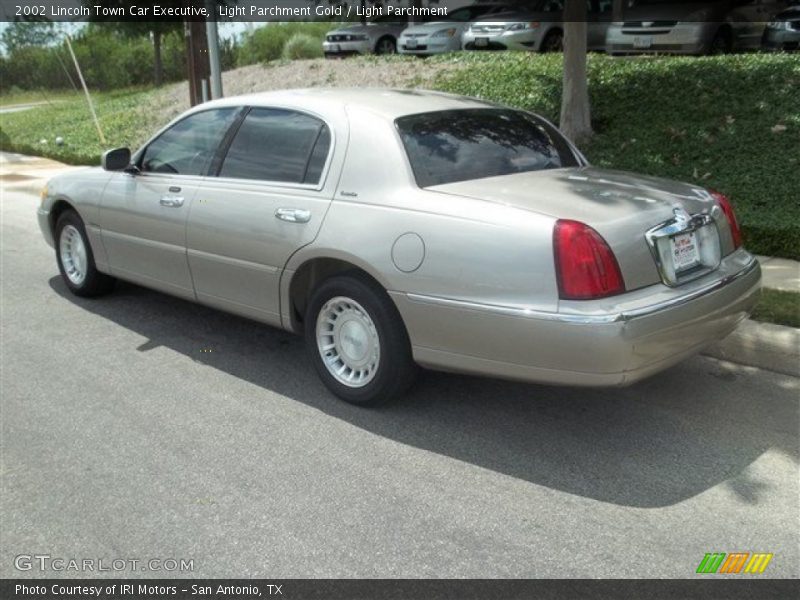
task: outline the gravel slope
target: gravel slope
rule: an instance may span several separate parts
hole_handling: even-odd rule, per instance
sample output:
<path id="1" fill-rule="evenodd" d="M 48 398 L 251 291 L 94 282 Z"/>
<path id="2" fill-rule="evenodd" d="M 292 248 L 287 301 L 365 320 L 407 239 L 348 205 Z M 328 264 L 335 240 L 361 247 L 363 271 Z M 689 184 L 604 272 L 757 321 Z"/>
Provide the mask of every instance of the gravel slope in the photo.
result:
<path id="1" fill-rule="evenodd" d="M 366 87 L 423 88 L 430 85 L 443 72 L 459 68 L 456 63 L 396 57 L 388 59 L 372 57 L 357 57 L 344 60 L 330 60 L 320 59 L 285 62 L 277 61 L 263 65 L 252 65 L 223 73 L 223 89 L 226 97 L 263 91 L 315 87 Z M 166 86 L 154 95 L 151 104 L 145 108 L 146 120 L 156 129 L 189 107 L 186 81 Z M 380 68 L 376 68 L 377 61 L 381 63 Z"/>

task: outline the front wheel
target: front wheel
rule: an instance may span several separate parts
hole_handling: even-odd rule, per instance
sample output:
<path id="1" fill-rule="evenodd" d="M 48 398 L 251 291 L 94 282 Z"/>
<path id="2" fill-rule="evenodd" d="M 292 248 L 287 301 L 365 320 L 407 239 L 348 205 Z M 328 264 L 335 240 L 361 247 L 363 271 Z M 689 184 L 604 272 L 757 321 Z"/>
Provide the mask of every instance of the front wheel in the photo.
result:
<path id="1" fill-rule="evenodd" d="M 347 402 L 364 406 L 381 404 L 396 398 L 406 392 L 415 379 L 417 368 L 413 361 L 409 339 L 400 315 L 385 291 L 367 277 L 354 273 L 330 278 L 322 283 L 313 293 L 305 319 L 305 336 L 310 357 L 323 383 L 336 395 Z"/>
<path id="2" fill-rule="evenodd" d="M 540 46 L 540 52 L 544 53 L 559 52 L 563 52 L 563 33 L 559 30 L 553 30 L 546 35 Z"/>
<path id="3" fill-rule="evenodd" d="M 379 55 L 396 54 L 397 50 L 396 43 L 393 38 L 388 36 L 383 36 L 377 43 L 375 49 L 375 53 Z"/>
<path id="4" fill-rule="evenodd" d="M 97 296 L 110 292 L 114 286 L 115 282 L 114 278 L 97 271 L 91 247 L 88 240 L 83 222 L 78 214 L 72 210 L 67 210 L 60 215 L 56 223 L 55 230 L 56 253 L 59 270 L 65 283 L 73 294 L 86 297 Z"/>

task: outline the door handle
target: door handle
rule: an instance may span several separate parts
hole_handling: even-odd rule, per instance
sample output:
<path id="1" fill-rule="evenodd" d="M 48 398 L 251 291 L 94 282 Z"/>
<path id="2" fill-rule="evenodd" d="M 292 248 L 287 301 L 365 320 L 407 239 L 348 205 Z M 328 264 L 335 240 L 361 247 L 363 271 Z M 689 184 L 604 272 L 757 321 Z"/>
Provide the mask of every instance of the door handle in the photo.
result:
<path id="1" fill-rule="evenodd" d="M 184 202 L 184 197 L 171 195 L 165 195 L 160 198 L 160 205 L 167 207 L 181 207 Z"/>
<path id="2" fill-rule="evenodd" d="M 305 223 L 309 221 L 311 217 L 311 213 L 309 210 L 292 208 L 278 208 L 275 213 L 276 218 L 285 221 L 295 223 Z"/>

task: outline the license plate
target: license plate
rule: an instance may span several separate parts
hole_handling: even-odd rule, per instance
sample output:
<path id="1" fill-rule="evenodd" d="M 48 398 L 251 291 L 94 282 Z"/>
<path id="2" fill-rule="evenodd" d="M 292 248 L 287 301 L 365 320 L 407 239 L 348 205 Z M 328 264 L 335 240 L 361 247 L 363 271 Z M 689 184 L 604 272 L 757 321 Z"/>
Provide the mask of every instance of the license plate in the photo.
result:
<path id="1" fill-rule="evenodd" d="M 341 46 L 338 44 L 332 44 L 330 47 L 330 51 L 335 53 L 339 53 L 341 50 Z"/>
<path id="2" fill-rule="evenodd" d="M 417 48 L 418 44 L 417 40 L 415 38 L 412 38 L 408 39 L 406 44 L 407 48 L 412 49 L 413 49 Z"/>
<path id="3" fill-rule="evenodd" d="M 487 47 L 489 44 L 489 39 L 484 37 L 476 37 L 475 40 L 475 46 L 478 47 Z"/>
<path id="4" fill-rule="evenodd" d="M 696 236 L 694 232 L 676 235 L 670 238 L 671 253 L 675 272 L 677 272 L 691 268 L 699 264 L 700 260 L 699 250 Z"/>
<path id="5" fill-rule="evenodd" d="M 634 48 L 651 48 L 653 41 L 653 36 L 635 36 L 633 42 Z"/>

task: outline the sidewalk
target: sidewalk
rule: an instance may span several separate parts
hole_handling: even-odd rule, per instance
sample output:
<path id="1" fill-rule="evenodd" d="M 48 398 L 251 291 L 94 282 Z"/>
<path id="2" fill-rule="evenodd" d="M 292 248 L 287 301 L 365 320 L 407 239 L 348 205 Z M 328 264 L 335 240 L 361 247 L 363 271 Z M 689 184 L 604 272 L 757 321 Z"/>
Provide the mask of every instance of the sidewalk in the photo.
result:
<path id="1" fill-rule="evenodd" d="M 800 262 L 794 260 L 781 258 L 757 255 L 762 271 L 762 283 L 764 287 L 783 291 L 800 292 Z"/>
<path id="2" fill-rule="evenodd" d="M 28 156 L 15 153 L 0 151 L 0 185 L 4 189 L 29 192 L 38 195 L 41 189 L 48 180 L 56 175 L 75 169 L 82 168 L 63 164 L 57 161 L 45 158 Z"/>

